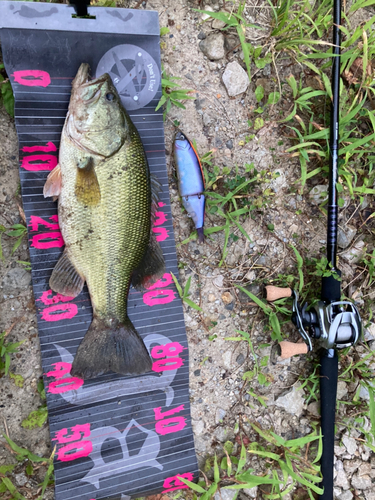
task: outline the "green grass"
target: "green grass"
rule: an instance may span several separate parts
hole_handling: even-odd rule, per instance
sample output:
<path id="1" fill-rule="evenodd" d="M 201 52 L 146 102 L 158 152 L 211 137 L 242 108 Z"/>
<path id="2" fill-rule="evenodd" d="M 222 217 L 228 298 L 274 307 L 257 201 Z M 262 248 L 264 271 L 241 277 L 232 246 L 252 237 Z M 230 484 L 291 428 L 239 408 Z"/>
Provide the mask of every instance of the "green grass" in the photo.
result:
<path id="1" fill-rule="evenodd" d="M 303 485 L 310 499 L 314 499 L 313 493 L 321 494 L 323 490 L 318 485 L 321 480 L 317 463 L 320 458 L 322 449 L 320 437 L 315 430 L 309 435 L 298 439 L 286 440 L 271 431 L 266 431 L 254 424 L 250 423 L 256 435 L 254 441 L 245 446 L 243 442 L 236 452 L 233 443 L 227 441 L 224 445 L 222 457 L 218 459 L 216 455 L 206 461 L 204 481 L 200 481 L 196 484 L 180 477 L 179 479 L 191 488 L 195 492 L 195 497 L 199 496 L 200 500 L 210 500 L 216 492 L 225 489 L 238 491 L 259 487 L 263 493 L 262 497 L 271 500 L 278 499 L 290 492 L 299 484 Z M 264 468 L 264 474 L 254 474 L 254 469 L 250 468 L 250 460 L 255 454 Z M 315 455 L 313 461 L 307 457 L 311 454 Z"/>
<path id="2" fill-rule="evenodd" d="M 164 111 L 163 115 L 164 119 L 173 106 L 184 109 L 186 109 L 183 102 L 190 99 L 195 99 L 195 97 L 191 94 L 195 91 L 191 89 L 183 89 L 175 82 L 181 78 L 177 77 L 171 76 L 166 75 L 163 69 L 163 75 L 161 83 L 162 85 L 162 95 L 156 108 L 155 107 L 155 112 L 163 106 L 164 106 Z"/>
<path id="3" fill-rule="evenodd" d="M 190 292 L 189 292 L 191 284 L 191 275 L 188 279 L 183 289 L 181 285 L 180 285 L 177 279 L 173 273 L 171 273 L 174 282 L 180 297 L 182 301 L 186 303 L 189 306 L 198 311 L 202 312 L 202 310 L 200 306 L 194 302 L 189 298 Z"/>
<path id="4" fill-rule="evenodd" d="M 1 239 L 3 234 L 7 236 L 13 238 L 17 238 L 12 248 L 11 253 L 11 257 L 21 244 L 24 237 L 27 236 L 27 229 L 24 225 L 20 224 L 14 224 L 8 228 L 0 224 L 0 261 L 6 261 L 3 254 L 2 243 Z"/>
<path id="5" fill-rule="evenodd" d="M 4 64 L 0 63 L 0 103 L 2 103 L 8 114 L 12 117 L 14 117 L 14 98 L 12 89 L 11 84 L 5 73 Z"/>
<path id="6" fill-rule="evenodd" d="M 11 362 L 11 354 L 18 353 L 18 348 L 24 341 L 12 343 L 6 341 L 7 333 L 8 332 L 4 332 L 0 334 L 0 379 L 4 375 L 8 375 Z"/>
<path id="7" fill-rule="evenodd" d="M 27 475 L 31 476 L 34 472 L 35 464 L 39 464 L 48 466 L 46 474 L 43 481 L 39 486 L 41 487 L 41 494 L 34 500 L 44 500 L 44 494 L 48 486 L 54 485 L 54 478 L 53 473 L 54 469 L 53 462 L 54 451 L 50 458 L 39 457 L 28 450 L 19 446 L 6 435 L 3 435 L 10 449 L 13 453 L 16 459 L 23 467 Z M 15 464 L 0 466 L 0 494 L 5 494 L 8 496 L 0 496 L 8 500 L 27 500 L 17 489 L 8 475 L 17 467 Z"/>
<path id="8" fill-rule="evenodd" d="M 209 227 L 205 226 L 204 235 L 209 238 L 215 233 L 224 232 L 224 241 L 220 259 L 217 265 L 221 267 L 226 265 L 226 259 L 228 255 L 228 247 L 230 240 L 236 241 L 241 235 L 251 243 L 251 239 L 243 226 L 248 217 L 254 218 L 258 212 L 267 206 L 274 192 L 266 185 L 279 176 L 278 172 L 270 173 L 264 170 L 258 172 L 252 163 L 244 166 L 244 174 L 240 174 L 239 168 L 220 167 L 212 165 L 211 152 L 204 154 L 203 169 L 205 180 L 206 214 L 209 219 L 215 220 L 216 224 Z M 180 243 L 184 245 L 197 238 L 197 234 L 194 230 L 189 237 Z"/>

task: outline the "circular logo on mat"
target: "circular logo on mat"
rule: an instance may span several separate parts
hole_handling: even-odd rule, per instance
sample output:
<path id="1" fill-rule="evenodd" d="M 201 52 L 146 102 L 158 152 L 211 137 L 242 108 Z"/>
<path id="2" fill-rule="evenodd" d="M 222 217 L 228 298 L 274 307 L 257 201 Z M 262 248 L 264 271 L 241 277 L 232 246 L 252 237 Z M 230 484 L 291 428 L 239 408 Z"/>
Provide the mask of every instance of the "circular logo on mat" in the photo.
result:
<path id="1" fill-rule="evenodd" d="M 104 54 L 98 64 L 96 71 L 96 77 L 100 76 L 104 73 L 108 73 L 111 77 L 121 98 L 121 100 L 126 110 L 134 110 L 139 109 L 145 106 L 154 98 L 159 87 L 160 79 L 160 73 L 157 64 L 147 51 L 137 46 L 128 44 L 122 44 L 114 47 Z"/>

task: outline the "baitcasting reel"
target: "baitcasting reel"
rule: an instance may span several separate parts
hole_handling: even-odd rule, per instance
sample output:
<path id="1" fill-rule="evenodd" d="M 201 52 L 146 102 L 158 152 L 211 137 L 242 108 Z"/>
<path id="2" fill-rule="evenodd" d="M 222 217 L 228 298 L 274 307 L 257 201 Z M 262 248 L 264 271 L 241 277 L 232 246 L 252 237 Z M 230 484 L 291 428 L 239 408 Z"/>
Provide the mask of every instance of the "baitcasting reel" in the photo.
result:
<path id="1" fill-rule="evenodd" d="M 280 343 L 281 351 L 281 356 L 284 358 L 297 354 L 305 353 L 312 350 L 312 343 L 311 339 L 316 339 L 321 347 L 327 350 L 334 349 L 341 349 L 355 345 L 361 336 L 362 330 L 361 319 L 358 310 L 355 305 L 348 301 L 338 301 L 326 304 L 321 300 L 310 306 L 306 303 L 301 305 L 297 291 L 287 288 L 280 288 L 268 285 L 266 288 L 267 292 L 267 301 L 273 301 L 285 297 L 291 297 L 293 300 L 293 307 L 292 320 L 304 340 L 305 344 L 298 343 L 294 344 L 286 341 Z"/>

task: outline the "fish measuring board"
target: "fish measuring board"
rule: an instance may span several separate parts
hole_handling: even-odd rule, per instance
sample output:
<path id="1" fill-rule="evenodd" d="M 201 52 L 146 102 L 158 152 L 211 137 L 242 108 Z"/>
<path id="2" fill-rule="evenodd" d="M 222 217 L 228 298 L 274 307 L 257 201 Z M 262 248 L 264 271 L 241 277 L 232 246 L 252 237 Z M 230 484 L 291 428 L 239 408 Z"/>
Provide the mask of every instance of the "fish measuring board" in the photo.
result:
<path id="1" fill-rule="evenodd" d="M 187 342 L 182 305 L 170 273 L 178 273 L 167 178 L 162 113 L 153 111 L 161 95 L 158 13 L 150 11 L 89 7 L 89 14 L 96 19 L 73 19 L 74 9 L 68 5 L 0 1 L 0 33 L 5 67 L 11 81 L 15 98 L 15 117 L 20 149 L 20 173 L 23 203 L 27 222 L 33 282 L 52 445 L 56 445 L 55 466 L 55 500 L 85 500 L 124 499 L 185 488 L 178 475 L 193 481 L 198 477 L 190 415 Z M 166 274 L 155 284 L 144 292 L 130 291 L 128 302 L 129 317 L 144 340 L 153 361 L 153 371 L 137 378 L 110 374 L 86 381 L 70 376 L 70 367 L 77 348 L 91 323 L 92 310 L 87 287 L 74 299 L 53 293 L 48 284 L 52 270 L 62 252 L 64 243 L 59 229 L 56 203 L 43 197 L 43 185 L 48 174 L 57 164 L 60 137 L 70 97 L 71 83 L 82 61 L 89 63 L 93 77 L 109 72 L 140 135 L 145 148 L 151 172 L 157 176 L 163 187 L 153 229 L 162 247 L 166 264 Z"/>

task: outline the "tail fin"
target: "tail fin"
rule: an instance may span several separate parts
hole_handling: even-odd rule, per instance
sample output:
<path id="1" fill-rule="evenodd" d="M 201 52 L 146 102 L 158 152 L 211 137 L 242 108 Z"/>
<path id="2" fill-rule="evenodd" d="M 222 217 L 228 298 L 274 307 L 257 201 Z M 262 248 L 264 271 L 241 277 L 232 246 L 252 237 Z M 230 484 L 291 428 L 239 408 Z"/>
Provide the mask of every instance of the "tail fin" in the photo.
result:
<path id="1" fill-rule="evenodd" d="M 77 377 L 84 379 L 90 379 L 111 371 L 125 375 L 138 375 L 150 371 L 152 367 L 151 359 L 147 350 L 140 336 L 129 319 L 122 323 L 118 323 L 112 327 L 99 318 L 95 316 L 84 338 L 78 348 L 71 370 L 71 375 Z"/>

